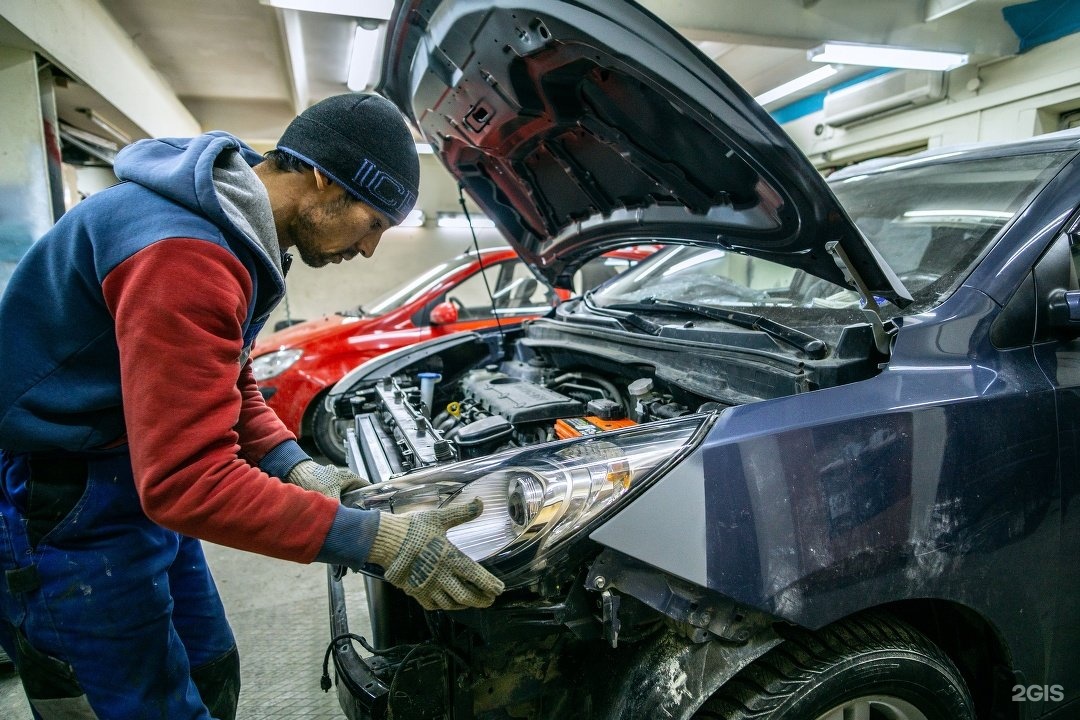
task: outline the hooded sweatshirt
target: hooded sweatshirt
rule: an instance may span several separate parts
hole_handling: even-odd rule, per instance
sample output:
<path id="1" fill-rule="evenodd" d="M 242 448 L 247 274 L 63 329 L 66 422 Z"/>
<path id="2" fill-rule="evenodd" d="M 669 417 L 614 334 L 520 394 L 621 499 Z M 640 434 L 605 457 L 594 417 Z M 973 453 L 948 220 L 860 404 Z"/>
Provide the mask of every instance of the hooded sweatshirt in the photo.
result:
<path id="1" fill-rule="evenodd" d="M 337 501 L 277 480 L 307 456 L 260 396 L 248 360 L 254 339 L 285 291 L 281 255 L 266 190 L 250 168 L 263 158 L 231 135 L 215 131 L 192 139 L 143 140 L 119 152 L 114 169 L 121 183 L 78 204 L 32 247 L 15 271 L 0 304 L 0 363 L 6 378 L 0 389 L 0 447 L 7 452 L 100 453 L 128 449 L 142 507 L 150 519 L 178 532 L 249 551 L 302 562 L 318 559 L 355 564 L 363 562 L 378 524 L 377 514 L 341 507 Z M 27 489 L 9 478 L 1 489 L 18 508 Z"/>

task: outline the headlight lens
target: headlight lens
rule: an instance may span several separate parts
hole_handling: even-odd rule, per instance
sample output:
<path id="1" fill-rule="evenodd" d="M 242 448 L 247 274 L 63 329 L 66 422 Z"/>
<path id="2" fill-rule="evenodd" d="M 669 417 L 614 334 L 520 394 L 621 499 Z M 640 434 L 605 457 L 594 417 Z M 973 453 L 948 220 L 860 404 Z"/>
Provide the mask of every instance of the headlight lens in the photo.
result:
<path id="1" fill-rule="evenodd" d="M 252 360 L 252 370 L 256 381 L 266 380 L 278 376 L 294 364 L 304 354 L 302 349 L 283 349 L 260 356 Z"/>
<path id="2" fill-rule="evenodd" d="M 708 416 L 693 416 L 639 426 L 625 430 L 530 447 L 480 459 L 441 466 L 392 479 L 363 490 L 360 504 L 364 507 L 398 513 L 466 502 L 477 496 L 484 501 L 484 511 L 478 519 L 450 529 L 447 537 L 469 557 L 481 560 L 509 584 L 521 584 L 546 564 L 545 560 L 566 541 L 595 526 L 618 505 L 637 494 L 692 448 Z"/>

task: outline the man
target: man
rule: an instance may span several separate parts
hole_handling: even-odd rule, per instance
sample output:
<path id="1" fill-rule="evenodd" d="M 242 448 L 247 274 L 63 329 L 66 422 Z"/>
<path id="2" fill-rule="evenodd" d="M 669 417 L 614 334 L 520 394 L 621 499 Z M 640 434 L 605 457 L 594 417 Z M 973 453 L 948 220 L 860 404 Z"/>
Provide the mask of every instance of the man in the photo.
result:
<path id="1" fill-rule="evenodd" d="M 114 171 L 123 182 L 82 202 L 31 248 L 16 270 L 0 305 L 0 571 L 0 643 L 15 658 L 28 698 L 39 718 L 233 718 L 240 685 L 236 647 L 197 538 L 292 561 L 382 565 L 388 579 L 430 609 L 489 605 L 503 585 L 446 540 L 445 529 L 478 516 L 479 504 L 399 516 L 343 507 L 338 493 L 367 482 L 344 470 L 315 464 L 262 401 L 247 360 L 253 340 L 283 293 L 290 247 L 313 267 L 373 254 L 385 229 L 401 222 L 415 202 L 420 171 L 411 134 L 394 106 L 376 95 L 351 94 L 326 99 L 296 117 L 266 160 L 230 135 L 216 131 L 193 139 L 142 140 L 118 153 Z"/>

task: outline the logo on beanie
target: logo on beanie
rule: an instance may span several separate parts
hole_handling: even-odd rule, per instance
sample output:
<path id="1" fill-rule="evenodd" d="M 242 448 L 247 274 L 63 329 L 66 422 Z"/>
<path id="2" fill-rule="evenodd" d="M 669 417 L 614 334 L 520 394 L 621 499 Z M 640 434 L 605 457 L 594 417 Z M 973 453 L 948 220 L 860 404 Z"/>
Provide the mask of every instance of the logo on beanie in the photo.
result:
<path id="1" fill-rule="evenodd" d="M 381 169 L 371 159 L 364 159 L 355 175 L 352 179 L 369 194 L 372 200 L 379 202 L 384 209 L 391 212 L 402 208 L 411 208 L 416 198 L 415 193 L 403 184 Z"/>

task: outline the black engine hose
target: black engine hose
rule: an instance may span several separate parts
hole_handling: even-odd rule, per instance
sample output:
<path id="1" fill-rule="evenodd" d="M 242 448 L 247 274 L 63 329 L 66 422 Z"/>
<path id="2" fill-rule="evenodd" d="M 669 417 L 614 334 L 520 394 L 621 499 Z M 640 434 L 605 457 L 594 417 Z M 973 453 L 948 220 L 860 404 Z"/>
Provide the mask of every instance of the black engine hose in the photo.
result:
<path id="1" fill-rule="evenodd" d="M 628 406 L 623 395 L 615 385 L 604 378 L 592 373 L 576 372 L 568 372 L 554 378 L 547 383 L 549 387 L 559 385 L 574 380 L 586 380 L 594 383 L 600 387 L 609 394 L 609 398 L 618 402 L 625 408 Z"/>

